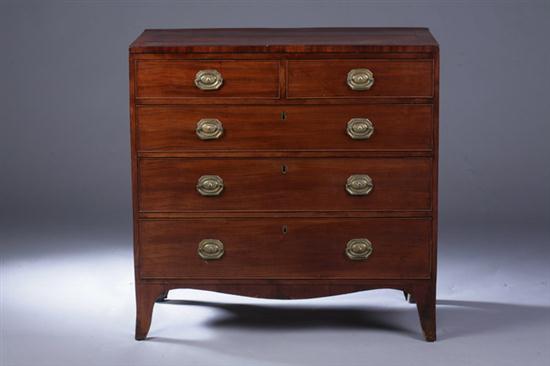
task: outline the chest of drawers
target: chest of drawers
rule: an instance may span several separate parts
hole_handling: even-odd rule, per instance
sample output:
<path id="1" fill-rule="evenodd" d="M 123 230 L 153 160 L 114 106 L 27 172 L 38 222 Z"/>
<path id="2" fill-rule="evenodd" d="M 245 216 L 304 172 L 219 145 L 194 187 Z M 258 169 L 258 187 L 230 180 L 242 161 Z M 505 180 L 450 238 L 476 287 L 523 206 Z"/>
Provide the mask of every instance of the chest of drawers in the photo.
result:
<path id="1" fill-rule="evenodd" d="M 316 297 L 380 288 L 398 289 L 415 301 L 426 340 L 435 341 L 435 295 L 436 273 L 438 105 L 439 46 L 426 28 L 322 28 L 318 29 L 277 29 L 147 30 L 130 47 L 130 108 L 132 155 L 135 272 L 137 308 L 136 339 L 145 339 L 150 326 L 154 303 L 174 288 L 195 288 L 258 297 L 286 299 Z"/>

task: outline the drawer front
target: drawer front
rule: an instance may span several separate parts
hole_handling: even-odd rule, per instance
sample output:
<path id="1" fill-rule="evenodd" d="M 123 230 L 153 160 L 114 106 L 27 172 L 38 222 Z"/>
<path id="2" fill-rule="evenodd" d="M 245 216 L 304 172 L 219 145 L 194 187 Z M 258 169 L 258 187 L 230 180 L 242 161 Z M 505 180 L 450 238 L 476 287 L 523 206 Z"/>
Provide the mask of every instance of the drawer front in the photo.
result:
<path id="1" fill-rule="evenodd" d="M 201 61 L 171 60 L 159 60 L 151 61 L 138 61 L 136 72 L 136 97 L 141 98 L 207 98 L 230 97 L 269 98 L 279 98 L 279 63 L 275 61 L 245 61 L 227 60 L 219 61 L 215 60 Z M 200 71 L 206 71 L 201 82 L 196 80 Z M 204 79 L 207 75 L 211 79 Z M 220 74 L 214 74 L 214 70 Z"/>
<path id="2" fill-rule="evenodd" d="M 287 106 L 245 106 L 142 106 L 137 109 L 137 118 L 139 127 L 138 142 L 138 149 L 142 151 L 213 150 L 263 149 L 322 150 L 421 151 L 432 150 L 433 122 L 432 105 L 387 105 Z M 204 129 L 204 123 L 210 124 L 210 130 Z M 364 133 L 365 126 L 370 129 L 370 133 Z"/>
<path id="3" fill-rule="evenodd" d="M 320 210 L 429 210 L 431 206 L 432 163 L 430 158 L 353 158 L 321 159 L 308 158 L 254 159 L 208 159 L 146 158 L 140 160 L 139 185 L 140 210 L 150 212 L 202 211 L 207 210 L 313 211 Z M 209 179 L 211 192 L 218 195 L 201 195 L 197 190 L 198 178 L 217 176 L 223 181 L 223 187 Z M 371 178 L 373 188 L 364 196 L 370 185 L 364 174 Z M 200 184 L 204 192 L 204 180 Z M 351 175 L 356 175 L 348 184 Z"/>
<path id="4" fill-rule="evenodd" d="M 433 97 L 433 60 L 382 60 L 360 59 L 358 60 L 300 60 L 288 62 L 288 81 L 287 92 L 289 98 L 326 98 L 343 97 L 347 98 L 380 97 Z M 353 70 L 358 70 L 357 74 L 366 75 L 366 73 L 361 74 L 361 70 L 369 70 L 372 74 L 373 82 L 369 89 L 355 90 L 348 84 L 348 75 Z"/>
<path id="5" fill-rule="evenodd" d="M 139 221 L 140 277 L 145 278 L 285 278 L 293 279 L 314 278 L 381 279 L 402 278 L 428 278 L 430 270 L 431 221 L 427 219 L 388 219 L 384 218 L 364 219 L 278 219 L 217 219 L 154 221 Z M 206 246 L 211 245 L 209 252 L 217 259 L 204 259 L 204 242 L 200 251 L 199 244 L 206 239 L 214 239 L 220 242 L 206 242 Z M 367 250 L 362 246 L 348 248 L 348 242 L 353 239 L 368 239 L 369 243 Z"/>

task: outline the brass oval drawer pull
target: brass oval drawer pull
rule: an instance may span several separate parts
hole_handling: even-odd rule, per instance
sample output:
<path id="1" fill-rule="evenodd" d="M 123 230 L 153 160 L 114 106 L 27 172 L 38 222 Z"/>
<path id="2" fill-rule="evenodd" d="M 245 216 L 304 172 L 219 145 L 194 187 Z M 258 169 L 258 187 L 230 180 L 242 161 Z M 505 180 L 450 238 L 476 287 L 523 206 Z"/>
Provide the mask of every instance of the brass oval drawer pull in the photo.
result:
<path id="1" fill-rule="evenodd" d="M 222 178 L 216 175 L 204 175 L 199 178 L 197 183 L 196 188 L 199 193 L 204 196 L 215 196 L 220 195 L 224 188 L 224 183 Z"/>
<path id="2" fill-rule="evenodd" d="M 373 181 L 368 175 L 364 174 L 358 175 L 352 175 L 347 179 L 346 186 L 346 191 L 351 195 L 368 195 L 372 190 L 374 186 Z"/>
<path id="3" fill-rule="evenodd" d="M 354 260 L 365 260 L 372 254 L 373 250 L 373 245 L 368 239 L 364 238 L 351 239 L 347 244 L 345 252 L 349 259 Z"/>
<path id="4" fill-rule="evenodd" d="M 195 84 L 199 89 L 204 90 L 217 90 L 222 86 L 223 82 L 223 78 L 220 72 L 214 69 L 208 69 L 206 70 L 201 70 L 196 73 L 195 80 Z"/>
<path id="5" fill-rule="evenodd" d="M 221 258 L 224 254 L 224 246 L 221 240 L 213 239 L 204 239 L 199 243 L 198 248 L 198 254 L 202 259 L 207 260 L 216 260 Z"/>
<path id="6" fill-rule="evenodd" d="M 346 133 L 353 139 L 367 139 L 371 137 L 374 132 L 374 126 L 372 122 L 367 118 L 353 118 L 348 121 L 347 126 Z"/>
<path id="7" fill-rule="evenodd" d="M 349 87 L 353 90 L 368 90 L 373 86 L 374 82 L 374 77 L 373 72 L 368 69 L 353 69 L 348 72 L 347 78 L 347 83 Z"/>
<path id="8" fill-rule="evenodd" d="M 202 119 L 197 122 L 196 135 L 202 140 L 207 140 L 216 139 L 220 138 L 223 134 L 223 126 L 220 120 L 216 119 Z"/>

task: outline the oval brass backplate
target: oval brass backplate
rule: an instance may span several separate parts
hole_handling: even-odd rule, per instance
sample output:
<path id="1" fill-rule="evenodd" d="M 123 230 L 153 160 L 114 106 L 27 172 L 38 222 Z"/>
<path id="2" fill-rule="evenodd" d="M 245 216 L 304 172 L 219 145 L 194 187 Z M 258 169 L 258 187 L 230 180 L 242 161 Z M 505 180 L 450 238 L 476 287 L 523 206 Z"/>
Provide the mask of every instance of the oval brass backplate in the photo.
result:
<path id="1" fill-rule="evenodd" d="M 367 118 L 353 118 L 348 121 L 346 131 L 349 137 L 360 140 L 363 139 L 369 139 L 374 132 L 374 126 L 372 122 Z"/>
<path id="2" fill-rule="evenodd" d="M 220 259 L 224 254 L 224 246 L 221 240 L 213 239 L 204 239 L 199 243 L 198 247 L 197 252 L 200 257 L 205 260 L 213 260 Z"/>
<path id="3" fill-rule="evenodd" d="M 347 180 L 345 188 L 348 194 L 356 196 L 361 195 L 368 195 L 372 191 L 374 186 L 372 178 L 366 174 L 359 174 L 355 175 L 351 175 Z"/>
<path id="4" fill-rule="evenodd" d="M 349 259 L 354 260 L 364 260 L 368 258 L 372 254 L 373 250 L 373 245 L 368 239 L 364 238 L 351 239 L 347 244 L 345 252 Z"/>
<path id="5" fill-rule="evenodd" d="M 370 89 L 374 83 L 374 75 L 372 71 L 368 69 L 353 69 L 349 71 L 347 78 L 347 83 L 350 88 L 357 91 L 366 90 Z"/>
<path id="6" fill-rule="evenodd" d="M 197 183 L 196 188 L 199 193 L 204 196 L 217 196 L 221 194 L 224 188 L 224 183 L 222 178 L 216 175 L 204 175 L 199 178 Z"/>
<path id="7" fill-rule="evenodd" d="M 223 127 L 222 123 L 219 119 L 211 118 L 204 118 L 197 122 L 196 130 L 196 134 L 200 140 L 209 140 L 216 139 L 220 138 L 223 134 Z"/>
<path id="8" fill-rule="evenodd" d="M 195 84 L 199 89 L 207 91 L 210 90 L 217 90 L 222 86 L 223 82 L 223 78 L 220 72 L 214 69 L 210 69 L 206 70 L 201 70 L 196 73 L 195 80 Z"/>

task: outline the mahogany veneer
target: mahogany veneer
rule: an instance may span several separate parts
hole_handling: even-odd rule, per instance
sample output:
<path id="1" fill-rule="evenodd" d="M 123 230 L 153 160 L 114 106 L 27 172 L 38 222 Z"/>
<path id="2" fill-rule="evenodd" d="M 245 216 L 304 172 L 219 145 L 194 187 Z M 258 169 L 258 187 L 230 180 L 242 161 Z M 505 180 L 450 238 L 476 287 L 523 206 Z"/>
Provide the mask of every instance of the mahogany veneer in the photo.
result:
<path id="1" fill-rule="evenodd" d="M 350 89 L 342 75 L 346 75 L 348 71 L 355 68 L 364 63 L 362 59 L 341 59 L 337 60 L 293 60 L 288 62 L 288 75 L 287 98 L 340 98 L 344 97 L 363 98 L 368 98 L 389 96 L 416 97 L 431 97 L 433 93 L 433 65 L 432 60 L 376 60 L 370 59 L 367 67 L 375 74 L 376 82 L 367 94 L 359 94 L 355 91 Z"/>
<path id="2" fill-rule="evenodd" d="M 273 159 L 259 158 L 171 158 L 141 158 L 138 190 L 140 194 L 139 207 L 141 212 L 170 212 L 211 210 L 274 211 L 337 211 L 360 210 L 378 211 L 397 210 L 414 210 L 431 212 L 431 202 L 432 162 L 430 158 L 333 158 L 277 158 Z M 376 185 L 368 196 L 351 196 L 344 190 L 348 175 L 367 172 Z M 223 178 L 225 187 L 221 195 L 214 197 L 203 197 L 194 190 L 199 176 L 215 173 Z M 282 174 L 282 166 L 286 166 L 287 174 Z"/>
<path id="3" fill-rule="evenodd" d="M 289 220 L 285 218 L 237 219 L 215 219 L 165 220 L 143 221 L 140 226 L 140 249 L 142 256 L 140 276 L 146 279 L 181 279 L 208 278 L 223 279 L 229 277 L 236 279 L 259 278 L 288 279 L 362 279 L 366 276 L 373 279 L 427 279 L 430 275 L 429 250 L 432 224 L 430 219 L 399 219 L 375 218 L 368 220 L 357 218 L 314 218 Z M 369 265 L 365 266 L 359 261 L 349 261 L 341 247 L 350 237 L 361 237 L 366 231 L 372 243 L 379 243 L 376 248 L 376 255 L 369 259 Z M 220 238 L 228 249 L 222 260 L 206 263 L 197 256 L 197 243 L 206 237 Z M 323 250 L 315 250 L 315 243 L 323 243 Z M 407 241 L 403 242 L 402 235 L 407 235 Z M 282 231 L 282 227 L 287 227 L 287 232 Z"/>
<path id="4" fill-rule="evenodd" d="M 435 294 L 436 280 L 439 48 L 429 31 L 423 28 L 319 28 L 315 29 L 218 29 L 146 30 L 130 47 L 130 109 L 132 152 L 135 269 L 137 309 L 136 340 L 145 339 L 150 326 L 154 303 L 174 288 L 193 288 L 260 297 L 290 299 L 333 295 L 378 288 L 398 289 L 415 299 L 426 341 L 435 341 Z"/>
<path id="5" fill-rule="evenodd" d="M 139 151 L 158 152 L 200 150 L 232 151 L 239 150 L 317 150 L 330 151 L 334 150 L 379 151 L 414 151 L 431 153 L 433 146 L 433 105 L 413 104 L 373 104 L 367 105 L 247 106 L 245 114 L 241 105 L 208 106 L 202 105 L 174 106 L 141 105 L 136 108 L 136 118 L 139 130 L 137 145 Z M 352 117 L 367 116 L 376 123 L 376 133 L 371 136 L 367 146 L 364 141 L 350 139 L 343 127 Z M 224 138 L 219 140 L 198 140 L 195 131 L 197 121 L 205 117 L 223 120 Z M 284 120 L 281 119 L 281 110 L 285 111 Z M 258 136 L 258 130 L 262 131 L 261 139 Z"/>

